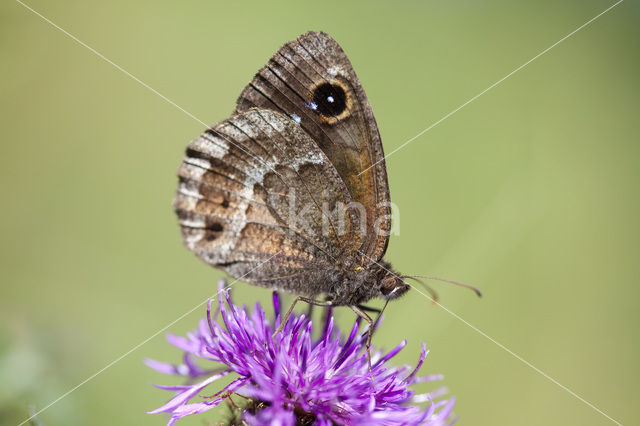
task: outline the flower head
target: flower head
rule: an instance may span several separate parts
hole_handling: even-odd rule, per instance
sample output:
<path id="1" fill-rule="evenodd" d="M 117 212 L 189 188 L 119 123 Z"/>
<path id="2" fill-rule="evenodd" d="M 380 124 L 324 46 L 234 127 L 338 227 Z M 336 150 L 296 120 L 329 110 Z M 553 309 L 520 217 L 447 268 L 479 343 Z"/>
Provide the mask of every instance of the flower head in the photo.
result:
<path id="1" fill-rule="evenodd" d="M 252 312 L 232 304 L 227 291 L 223 291 L 221 281 L 218 310 L 211 316 L 211 300 L 207 308 L 207 318 L 200 321 L 199 328 L 185 337 L 170 335 L 168 341 L 184 351 L 183 364 L 176 365 L 150 360 L 146 361 L 147 365 L 162 373 L 185 376 L 190 384 L 174 386 L 157 386 L 176 393 L 166 404 L 150 413 L 169 413 L 171 417 L 168 424 L 172 425 L 181 417 L 206 411 L 226 400 L 236 408 L 235 398 L 245 402 L 239 414 L 243 421 L 251 425 L 278 424 L 285 426 L 300 424 L 330 425 L 335 424 L 363 425 L 386 424 L 391 425 L 424 424 L 433 426 L 449 424 L 455 399 L 435 400 L 445 392 L 442 388 L 428 394 L 417 395 L 409 387 L 416 383 L 441 379 L 439 375 L 420 377 L 416 375 L 425 360 L 427 352 L 424 344 L 416 367 L 392 367 L 387 364 L 406 344 L 406 340 L 385 354 L 372 348 L 370 372 L 365 345 L 366 336 L 358 333 L 359 319 L 345 340 L 336 328 L 330 311 L 319 338 L 312 338 L 312 321 L 303 315 L 291 315 L 281 332 L 273 336 L 276 326 L 280 321 L 280 305 L 278 297 L 274 292 L 275 321 L 271 323 L 258 303 Z M 238 376 L 217 393 L 191 401 L 209 385 L 232 372 Z M 209 363 L 222 364 L 221 368 L 204 369 L 194 361 L 197 357 Z M 218 316 L 223 325 L 216 323 Z M 427 405 L 410 405 L 423 402 Z"/>

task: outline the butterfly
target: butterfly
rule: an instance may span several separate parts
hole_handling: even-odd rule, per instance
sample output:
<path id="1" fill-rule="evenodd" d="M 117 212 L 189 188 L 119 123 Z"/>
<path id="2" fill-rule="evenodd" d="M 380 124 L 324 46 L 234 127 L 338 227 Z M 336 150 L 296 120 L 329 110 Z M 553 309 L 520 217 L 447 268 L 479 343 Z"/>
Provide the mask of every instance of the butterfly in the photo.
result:
<path id="1" fill-rule="evenodd" d="M 387 248 L 391 226 L 390 196 L 381 138 L 371 106 L 347 56 L 337 42 L 326 33 L 312 31 L 284 44 L 243 90 L 230 117 L 208 129 L 188 145 L 178 173 L 179 181 L 174 207 L 178 217 L 184 245 L 202 260 L 236 278 L 256 285 L 299 295 L 280 325 L 284 323 L 298 300 L 320 305 L 348 306 L 372 325 L 372 321 L 361 305 L 372 298 L 395 299 L 411 288 L 383 257 Z"/>

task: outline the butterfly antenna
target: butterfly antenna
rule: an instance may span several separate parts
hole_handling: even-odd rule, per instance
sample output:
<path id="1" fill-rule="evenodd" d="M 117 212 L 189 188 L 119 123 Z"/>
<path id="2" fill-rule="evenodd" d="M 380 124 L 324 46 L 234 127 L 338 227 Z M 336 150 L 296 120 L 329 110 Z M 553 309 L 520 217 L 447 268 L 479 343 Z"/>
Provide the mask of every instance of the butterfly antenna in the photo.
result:
<path id="1" fill-rule="evenodd" d="M 432 302 L 437 303 L 439 299 L 439 297 L 436 291 L 434 290 L 423 281 L 417 278 L 417 276 L 412 276 L 406 275 L 408 276 L 402 276 L 399 278 L 404 279 L 411 279 L 421 284 L 430 295 L 432 299 Z"/>
<path id="2" fill-rule="evenodd" d="M 416 279 L 416 277 L 421 278 L 436 280 L 452 284 L 466 288 L 471 290 L 475 292 L 478 297 L 482 297 L 482 292 L 476 287 L 469 284 L 464 283 L 452 280 L 441 278 L 433 276 L 421 275 L 412 275 L 408 276 L 403 276 L 400 278 L 411 278 Z"/>

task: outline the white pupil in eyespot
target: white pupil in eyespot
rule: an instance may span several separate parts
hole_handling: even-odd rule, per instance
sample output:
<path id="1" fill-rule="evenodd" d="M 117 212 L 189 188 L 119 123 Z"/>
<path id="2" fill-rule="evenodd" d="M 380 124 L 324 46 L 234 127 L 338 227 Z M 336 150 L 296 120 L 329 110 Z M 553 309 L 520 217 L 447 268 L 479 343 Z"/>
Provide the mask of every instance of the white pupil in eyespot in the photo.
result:
<path id="1" fill-rule="evenodd" d="M 308 105 L 310 109 L 311 109 L 315 111 L 317 108 L 318 107 L 316 103 L 312 101 L 308 103 Z"/>
<path id="2" fill-rule="evenodd" d="M 333 103 L 334 101 L 334 100 L 333 96 L 329 96 L 328 95 L 327 100 L 329 103 Z"/>

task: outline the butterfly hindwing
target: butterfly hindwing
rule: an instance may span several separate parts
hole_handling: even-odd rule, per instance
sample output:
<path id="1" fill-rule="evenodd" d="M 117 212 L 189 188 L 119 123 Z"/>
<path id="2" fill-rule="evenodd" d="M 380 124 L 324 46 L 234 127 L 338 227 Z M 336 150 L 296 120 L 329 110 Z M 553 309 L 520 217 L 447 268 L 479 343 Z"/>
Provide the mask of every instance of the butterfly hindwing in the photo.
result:
<path id="1" fill-rule="evenodd" d="M 224 269 L 231 275 L 260 285 L 287 290 L 300 273 L 330 268 L 343 253 L 347 245 L 358 238 L 354 230 L 358 228 L 357 217 L 347 216 L 344 224 L 337 223 L 337 218 L 327 213 L 336 202 L 348 204 L 351 200 L 348 190 L 332 164 L 307 133 L 292 119 L 276 111 L 257 108 L 251 108 L 216 125 L 188 145 L 185 157 L 178 173 L 180 181 L 174 206 L 179 218 L 184 244 L 205 262 Z M 274 256 L 278 257 L 276 262 L 265 262 Z M 254 274 L 253 270 L 260 265 L 260 272 Z M 329 290 L 321 287 L 318 292 Z"/>

